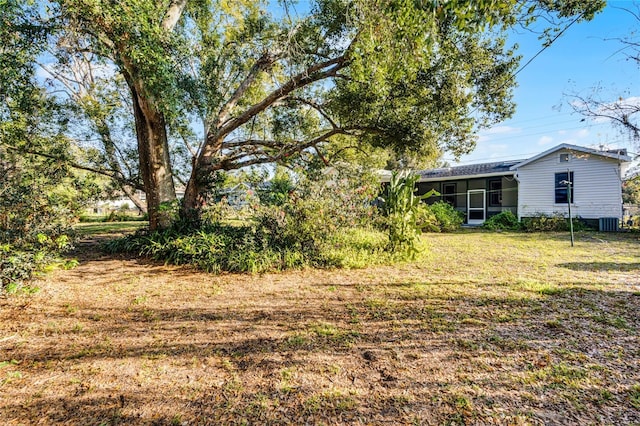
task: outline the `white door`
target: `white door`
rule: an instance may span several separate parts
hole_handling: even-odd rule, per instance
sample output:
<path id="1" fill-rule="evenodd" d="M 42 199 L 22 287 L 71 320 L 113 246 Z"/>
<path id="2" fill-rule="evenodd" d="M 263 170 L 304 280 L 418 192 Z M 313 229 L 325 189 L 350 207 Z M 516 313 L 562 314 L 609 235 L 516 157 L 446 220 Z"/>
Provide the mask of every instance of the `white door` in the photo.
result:
<path id="1" fill-rule="evenodd" d="M 484 223 L 485 219 L 486 205 L 485 207 L 486 200 L 485 191 L 483 188 L 478 190 L 468 190 L 467 195 L 467 223 L 470 225 L 480 225 Z"/>

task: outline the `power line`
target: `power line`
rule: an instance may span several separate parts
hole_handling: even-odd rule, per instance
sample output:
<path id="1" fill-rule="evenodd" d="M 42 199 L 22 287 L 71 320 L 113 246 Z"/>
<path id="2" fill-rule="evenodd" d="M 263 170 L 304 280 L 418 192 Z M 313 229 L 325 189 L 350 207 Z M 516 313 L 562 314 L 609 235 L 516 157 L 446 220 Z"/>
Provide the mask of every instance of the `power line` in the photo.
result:
<path id="1" fill-rule="evenodd" d="M 525 119 L 519 119 L 516 121 L 506 120 L 505 122 L 509 123 L 511 125 L 517 125 L 521 123 L 527 123 L 533 121 L 540 121 L 547 120 L 552 117 L 565 116 L 566 116 L 574 114 L 573 112 L 566 112 L 562 113 L 558 112 L 559 113 L 554 113 L 550 115 L 547 115 Z"/>
<path id="2" fill-rule="evenodd" d="M 568 124 L 570 123 L 575 124 L 576 120 L 562 120 L 564 121 L 547 122 L 543 124 L 536 125 L 530 126 L 526 126 L 526 129 L 532 129 L 541 128 L 563 124 Z M 499 127 L 506 127 L 513 128 L 517 130 L 521 130 L 524 126 L 520 126 L 514 125 L 518 123 L 509 123 L 508 125 L 502 126 L 496 126 Z M 595 122 L 592 124 L 584 124 L 589 127 L 596 126 L 607 125 L 610 123 L 604 122 Z"/>
<path id="3" fill-rule="evenodd" d="M 537 52 L 523 65 L 519 68 L 499 87 L 493 92 L 494 94 L 505 88 L 509 84 L 515 80 L 516 76 L 529 66 L 540 54 L 546 50 L 563 34 L 574 24 L 583 17 L 584 13 L 582 13 L 569 23 L 561 30 Z M 467 118 L 468 117 L 474 114 L 478 111 L 480 107 L 478 106 L 471 111 L 466 114 Z"/>
<path id="4" fill-rule="evenodd" d="M 491 161 L 499 161 L 521 159 L 526 159 L 534 155 L 540 154 L 540 150 L 535 152 L 521 153 L 478 158 L 470 160 L 456 162 L 455 158 L 443 158 L 444 161 L 450 161 L 455 162 L 454 166 L 460 166 Z M 625 144 L 629 142 L 628 140 L 618 139 L 607 142 L 608 145 L 617 144 Z M 629 155 L 640 155 L 640 154 L 627 150 Z"/>
<path id="5" fill-rule="evenodd" d="M 504 136 L 496 138 L 491 138 L 491 142 L 498 142 L 508 140 L 513 140 L 519 138 L 521 139 L 536 136 L 543 135 L 556 132 L 565 131 L 581 130 L 586 128 L 582 126 L 578 126 L 576 127 L 564 128 L 550 129 L 542 131 L 531 133 L 518 133 L 511 136 Z"/>

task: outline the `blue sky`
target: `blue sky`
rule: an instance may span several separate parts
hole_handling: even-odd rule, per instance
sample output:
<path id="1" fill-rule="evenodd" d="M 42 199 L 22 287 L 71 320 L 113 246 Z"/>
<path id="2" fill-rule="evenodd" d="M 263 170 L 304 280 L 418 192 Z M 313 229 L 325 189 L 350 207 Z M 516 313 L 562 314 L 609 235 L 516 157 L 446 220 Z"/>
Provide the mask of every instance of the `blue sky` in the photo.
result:
<path id="1" fill-rule="evenodd" d="M 513 93 L 517 107 L 516 112 L 512 119 L 501 123 L 481 133 L 476 149 L 457 163 L 449 156 L 444 156 L 452 165 L 526 158 L 546 150 L 560 143 L 568 143 L 596 148 L 603 145 L 613 148 L 623 147 L 632 152 L 640 152 L 640 147 L 617 129 L 606 122 L 581 121 L 583 117 L 573 111 L 571 105 L 573 93 L 588 97 L 597 85 L 601 87 L 599 96 L 604 100 L 615 100 L 622 97 L 640 96 L 640 68 L 619 51 L 623 45 L 615 39 L 623 38 L 640 28 L 640 22 L 622 8 L 639 11 L 640 1 L 609 1 L 605 10 L 591 21 L 572 25 L 564 35 L 537 57 L 516 76 L 518 86 Z M 535 34 L 520 32 L 510 40 L 519 44 L 519 52 L 523 57 L 520 64 L 525 63 L 541 50 L 541 44 Z"/>

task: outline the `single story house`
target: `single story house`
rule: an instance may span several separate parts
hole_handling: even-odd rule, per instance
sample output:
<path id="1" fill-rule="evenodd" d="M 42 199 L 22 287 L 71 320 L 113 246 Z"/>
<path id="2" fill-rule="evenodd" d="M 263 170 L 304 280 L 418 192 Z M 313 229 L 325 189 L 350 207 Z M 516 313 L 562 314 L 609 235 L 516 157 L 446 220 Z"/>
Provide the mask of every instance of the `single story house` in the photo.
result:
<path id="1" fill-rule="evenodd" d="M 599 150 L 567 144 L 561 144 L 528 159 L 459 166 L 420 171 L 420 178 L 417 183 L 417 194 L 424 194 L 433 189 L 440 194 L 425 200 L 430 203 L 441 200 L 446 201 L 465 214 L 466 224 L 479 225 L 492 216 L 504 211 L 512 211 L 519 219 L 541 215 L 568 214 L 568 203 L 571 202 L 571 212 L 574 217 L 597 221 L 604 218 L 622 219 L 622 178 L 625 167 L 631 160 L 625 150 Z"/>

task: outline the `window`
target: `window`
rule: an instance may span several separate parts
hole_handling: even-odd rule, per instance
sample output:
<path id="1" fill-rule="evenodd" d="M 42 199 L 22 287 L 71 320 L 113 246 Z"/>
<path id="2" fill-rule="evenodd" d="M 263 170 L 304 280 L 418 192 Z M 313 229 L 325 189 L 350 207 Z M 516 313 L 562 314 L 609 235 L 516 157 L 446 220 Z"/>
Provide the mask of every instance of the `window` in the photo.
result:
<path id="1" fill-rule="evenodd" d="M 574 193 L 575 182 L 574 179 L 574 172 L 562 172 L 560 173 L 555 173 L 555 203 L 557 204 L 568 203 L 568 192 L 567 190 L 570 182 L 571 188 L 571 203 L 575 202 Z"/>
<path id="2" fill-rule="evenodd" d="M 565 163 L 570 161 L 570 154 L 566 153 L 561 153 L 559 156 L 559 162 L 561 163 Z"/>
<path id="3" fill-rule="evenodd" d="M 489 181 L 489 206 L 502 206 L 502 179 L 495 179 Z"/>
<path id="4" fill-rule="evenodd" d="M 442 200 L 450 204 L 454 207 L 456 207 L 456 184 L 454 183 L 446 183 L 442 185 Z"/>

